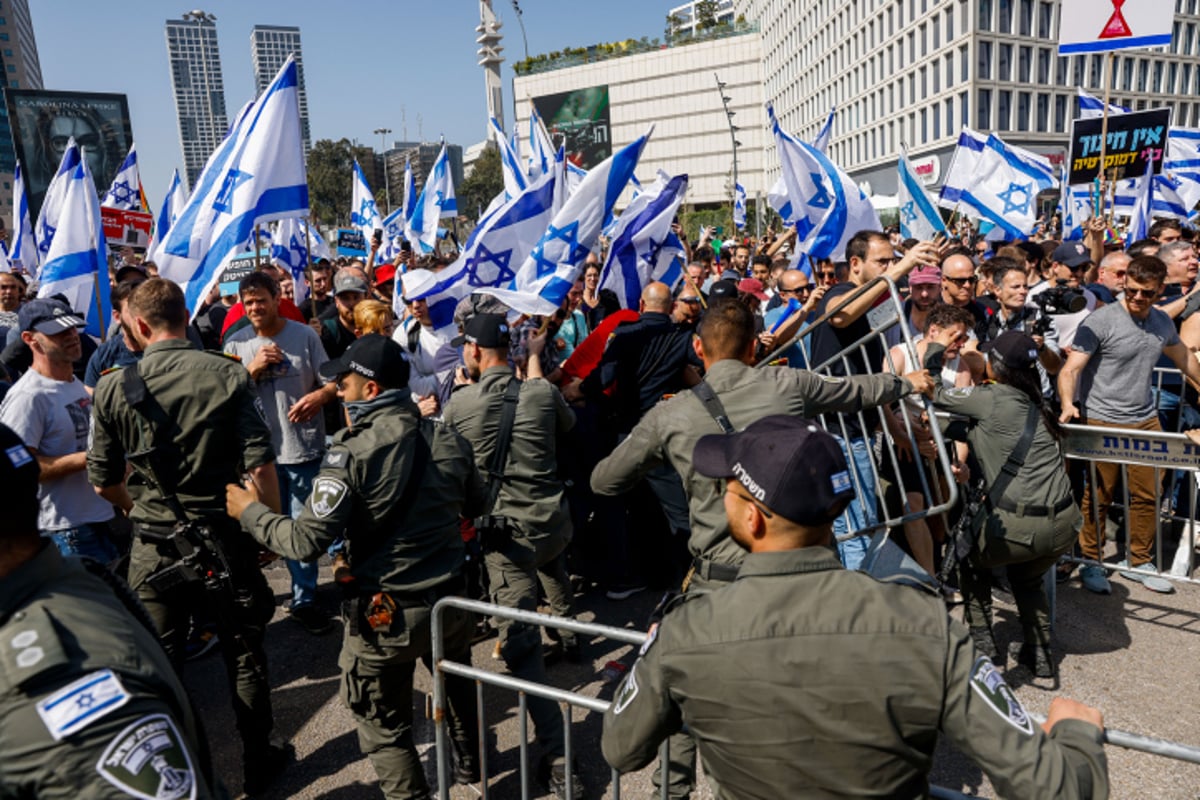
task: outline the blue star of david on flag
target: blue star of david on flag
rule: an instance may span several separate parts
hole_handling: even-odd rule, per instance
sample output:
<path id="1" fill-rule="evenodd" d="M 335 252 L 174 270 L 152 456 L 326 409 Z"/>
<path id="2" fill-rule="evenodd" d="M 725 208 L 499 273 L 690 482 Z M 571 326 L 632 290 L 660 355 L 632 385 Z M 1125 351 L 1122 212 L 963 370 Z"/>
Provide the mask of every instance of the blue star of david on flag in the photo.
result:
<path id="1" fill-rule="evenodd" d="M 648 245 L 645 253 L 639 254 L 639 258 L 646 264 L 654 265 L 665 242 L 656 242 L 652 236 L 648 238 Z"/>
<path id="2" fill-rule="evenodd" d="M 43 256 L 48 253 L 51 243 L 56 231 L 56 227 L 47 222 L 43 224 L 44 238 L 38 243 L 38 250 Z"/>
<path id="3" fill-rule="evenodd" d="M 227 174 L 217 196 L 213 201 L 212 208 L 220 213 L 231 213 L 233 195 L 237 187 L 251 178 L 252 174 L 241 171 L 237 169 L 232 169 Z"/>
<path id="4" fill-rule="evenodd" d="M 557 271 L 558 262 L 547 259 L 544 255 L 544 247 L 556 239 L 565 242 L 568 248 L 568 253 L 564 261 L 575 263 L 586 255 L 587 249 L 579 246 L 577 240 L 579 224 L 577 220 L 560 229 L 553 225 L 549 226 L 546 234 L 532 253 L 537 265 L 536 276 L 540 278 Z"/>
<path id="5" fill-rule="evenodd" d="M 481 242 L 477 247 L 473 256 L 467 260 L 466 267 L 468 274 L 468 284 L 478 287 L 501 285 L 514 279 L 516 274 L 510 267 L 512 249 L 493 253 Z M 480 269 L 487 264 L 493 264 L 495 268 L 494 274 L 489 276 Z"/>
<path id="6" fill-rule="evenodd" d="M 288 246 L 289 252 L 295 254 L 289 257 L 289 262 L 294 265 L 298 264 L 303 265 L 306 260 L 306 255 L 304 245 L 299 241 L 298 237 L 291 236 Z"/>
<path id="7" fill-rule="evenodd" d="M 905 221 L 910 223 L 915 221 L 919 218 L 915 210 L 915 201 L 910 201 L 902 207 L 901 212 L 904 217 Z"/>
<path id="8" fill-rule="evenodd" d="M 814 208 L 826 209 L 830 207 L 831 203 L 831 199 L 820 174 L 816 173 L 810 173 L 813 183 L 816 188 L 816 194 L 807 201 L 807 205 Z"/>
<path id="9" fill-rule="evenodd" d="M 373 199 L 364 199 L 358 212 L 352 216 L 351 225 L 364 225 L 369 223 L 378 217 L 377 205 Z"/>
<path id="10" fill-rule="evenodd" d="M 1023 214 L 1028 213 L 1029 204 L 1031 199 L 1032 184 L 1019 184 L 1010 182 L 1009 186 L 1005 191 L 997 193 L 997 197 L 1004 201 L 1004 209 L 1002 213 L 1007 214 L 1012 213 Z M 1013 196 L 1018 194 L 1023 198 L 1020 203 L 1014 201 Z"/>
<path id="11" fill-rule="evenodd" d="M 112 200 L 121 204 L 126 204 L 132 201 L 134 197 L 134 192 L 127 182 L 123 181 L 119 181 L 112 184 L 109 194 Z"/>

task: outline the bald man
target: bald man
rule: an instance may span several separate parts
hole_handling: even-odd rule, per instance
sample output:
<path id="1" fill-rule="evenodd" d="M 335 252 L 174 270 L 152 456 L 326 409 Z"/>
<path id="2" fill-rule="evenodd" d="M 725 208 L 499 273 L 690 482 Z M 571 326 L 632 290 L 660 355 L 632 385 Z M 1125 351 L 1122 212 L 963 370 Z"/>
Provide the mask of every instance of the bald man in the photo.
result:
<path id="1" fill-rule="evenodd" d="M 691 329 L 676 323 L 670 316 L 673 304 L 670 289 L 662 282 L 653 282 L 644 287 L 639 304 L 640 317 L 637 321 L 618 326 L 597 368 L 580 383 L 569 386 L 563 392 L 568 401 L 582 398 L 599 399 L 608 388 L 616 385 L 611 398 L 618 435 L 628 433 L 644 414 L 666 395 L 672 395 L 698 380 L 698 360 L 691 346 Z"/>

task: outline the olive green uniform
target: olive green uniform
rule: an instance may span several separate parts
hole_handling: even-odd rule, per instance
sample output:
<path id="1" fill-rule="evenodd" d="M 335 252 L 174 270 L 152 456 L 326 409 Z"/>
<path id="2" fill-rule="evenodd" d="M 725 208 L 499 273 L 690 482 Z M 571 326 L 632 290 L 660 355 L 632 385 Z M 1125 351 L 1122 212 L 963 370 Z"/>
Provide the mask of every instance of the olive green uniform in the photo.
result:
<path id="1" fill-rule="evenodd" d="M 695 392 L 685 391 L 649 410 L 617 448 L 596 466 L 591 477 L 591 489 L 599 495 L 614 495 L 631 490 L 650 470 L 667 463 L 680 474 L 689 500 L 691 529 L 689 547 L 694 559 L 694 570 L 687 583 L 687 592 L 708 591 L 723 586 L 734 578 L 746 552 L 730 538 L 723 501 L 725 484 L 698 474 L 691 463 L 695 445 L 702 436 L 723 431 Z M 704 378 L 720 401 L 733 427 L 739 430 L 764 417 L 782 413 L 808 419 L 827 412 L 853 412 L 895 401 L 913 390 L 910 382 L 896 375 L 884 374 L 844 378 L 822 376 L 807 370 L 780 368 L 756 369 L 738 360 L 728 359 L 713 363 Z M 687 797 L 695 781 L 695 750 L 692 738 L 684 734 L 671 737 L 669 780 L 672 798 Z"/>
<path id="2" fill-rule="evenodd" d="M 340 431 L 325 456 L 303 512 L 295 520 L 272 512 L 262 503 L 251 504 L 241 517 L 241 526 L 269 549 L 302 562 L 316 559 L 337 538 L 345 534 L 354 582 L 345 605 L 347 626 L 339 663 L 342 672 L 341 697 L 357 720 L 360 746 L 375 768 L 386 798 L 424 798 L 429 790 L 412 738 L 412 673 L 418 658 L 430 663 L 432 607 L 441 597 L 461 593 L 464 552 L 459 517 L 475 515 L 484 499 L 483 486 L 468 443 L 446 426 L 423 423 L 407 389 L 387 391 L 370 403 L 350 405 L 355 420 L 352 428 Z M 461 757 L 478 753 L 476 710 L 472 686 L 462 679 L 448 678 L 451 735 Z M 469 664 L 472 626 L 469 614 L 451 608 L 444 616 L 446 657 Z M 397 603 L 391 624 L 373 629 L 363 614 L 364 606 L 380 591 Z M 430 449 L 425 468 L 414 473 L 419 437 L 425 437 Z M 398 507 L 410 480 L 419 481 L 410 507 Z M 429 426 L 433 430 L 420 433 L 419 425 Z"/>
<path id="3" fill-rule="evenodd" d="M 968 564 L 961 571 L 960 587 L 964 594 L 966 623 L 973 628 L 991 628 L 992 616 L 990 569 L 1005 565 L 1019 614 L 1026 644 L 1049 647 L 1050 618 L 1048 601 L 1043 583 L 1044 575 L 1075 542 L 1084 522 L 1080 511 L 1073 499 L 1061 449 L 1049 432 L 1038 413 L 1034 437 L 1022 466 L 1005 491 L 1004 498 L 1016 505 L 1013 510 L 992 507 L 976 535 L 976 544 Z M 939 409 L 968 418 L 966 438 L 982 470 L 986 487 L 994 483 L 1025 427 L 1032 401 L 1021 391 L 1003 383 L 946 390 L 938 385 L 934 403 Z M 948 434 L 957 435 L 953 425 Z"/>
<path id="4" fill-rule="evenodd" d="M 572 589 L 564 565 L 563 552 L 571 537 L 572 529 L 562 481 L 558 476 L 556 450 L 558 435 L 572 429 L 576 417 L 553 385 L 542 379 L 530 379 L 521 384 L 508 454 L 497 501 L 490 514 L 506 519 L 512 539 L 498 545 L 482 542 L 493 602 L 498 605 L 532 611 L 537 609 L 540 583 L 554 615 L 571 616 Z M 509 367 L 497 366 L 484 370 L 477 383 L 457 389 L 444 410 L 444 422 L 471 442 L 478 467 L 485 471 L 496 445 L 505 390 L 514 375 Z M 540 684 L 545 682 L 540 629 L 523 623 L 499 619 L 500 653 L 511 673 Z M 556 704 L 546 699 L 529 697 L 528 706 L 540 742 L 551 759 L 561 757 L 564 750 L 561 714 Z M 562 634 L 564 646 L 574 644 L 573 634 Z"/>
<path id="5" fill-rule="evenodd" d="M 132 615 L 110 586 L 75 558 L 63 558 L 52 544 L 46 544 L 34 558 L 0 581 L 0 797 L 34 797 L 52 800 L 127 798 L 137 791 L 146 796 L 211 798 L 217 796 L 188 699 L 153 633 Z"/>
<path id="6" fill-rule="evenodd" d="M 667 615 L 618 690 L 604 720 L 602 747 L 606 760 L 619 771 L 637 770 L 652 760 L 661 741 L 685 724 L 697 739 L 706 772 L 714 777 L 721 798 L 840 797 L 927 798 L 927 775 L 940 731 L 978 762 L 1004 798 L 1107 798 L 1107 768 L 1100 729 L 1078 720 L 1061 720 L 1047 736 L 1028 715 L 988 659 L 977 654 L 965 627 L 948 617 L 940 597 L 843 569 L 833 547 L 810 547 L 791 551 L 748 555 L 734 584 L 685 603 Z"/>
<path id="7" fill-rule="evenodd" d="M 274 460 L 269 431 L 257 407 L 246 367 L 228 356 L 196 351 L 186 339 L 172 339 L 147 346 L 138 368 L 150 394 L 172 424 L 167 435 L 159 434 L 173 475 L 158 478 L 176 483 L 176 496 L 191 519 L 207 523 L 222 546 L 230 567 L 234 596 L 228 604 L 214 604 L 198 584 L 184 584 L 161 593 L 149 584 L 148 577 L 179 560 L 173 545 L 149 541 L 143 534 L 169 535 L 177 520 L 159 488 L 142 473 L 145 462 L 142 454 L 152 446 L 149 423 L 127 403 L 121 370 L 103 376 L 97 385 L 93 406 L 93 437 L 87 460 L 89 482 L 98 487 L 118 486 L 125 478 L 127 457 L 135 467 L 126 484 L 135 505 L 129 515 L 135 530 L 130 557 L 129 580 L 160 632 L 164 648 L 178 669 L 182 667 L 188 623 L 193 609 L 207 605 L 216 622 L 248 774 L 264 763 L 273 724 L 263 635 L 274 610 L 274 597 L 257 563 L 258 546 L 225 513 L 225 485 L 241 481 L 242 470 L 270 464 Z"/>

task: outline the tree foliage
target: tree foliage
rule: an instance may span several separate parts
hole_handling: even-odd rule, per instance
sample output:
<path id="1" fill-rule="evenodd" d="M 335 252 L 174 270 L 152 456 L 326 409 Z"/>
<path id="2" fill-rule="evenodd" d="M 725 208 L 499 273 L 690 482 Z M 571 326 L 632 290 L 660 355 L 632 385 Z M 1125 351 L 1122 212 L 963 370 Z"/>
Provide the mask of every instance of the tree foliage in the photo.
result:
<path id="1" fill-rule="evenodd" d="M 470 173 L 456 190 L 457 204 L 461 214 L 468 218 L 474 219 L 478 217 L 480 209 L 486 209 L 496 195 L 504 191 L 504 181 L 499 150 L 494 143 L 490 142 L 475 162 Z"/>
<path id="2" fill-rule="evenodd" d="M 375 154 L 370 147 L 355 145 L 345 137 L 337 141 L 322 139 L 314 143 L 308 156 L 307 169 L 311 213 L 312 219 L 323 225 L 343 226 L 348 224 L 352 195 L 353 163 L 356 157 L 363 164 L 372 164 Z M 382 196 L 382 187 L 375 187 L 377 198 Z M 378 203 L 381 212 L 385 205 Z"/>
<path id="3" fill-rule="evenodd" d="M 695 16 L 697 29 L 702 30 L 707 30 L 716 27 L 718 24 L 719 5 L 717 0 L 699 0 L 695 6 Z"/>

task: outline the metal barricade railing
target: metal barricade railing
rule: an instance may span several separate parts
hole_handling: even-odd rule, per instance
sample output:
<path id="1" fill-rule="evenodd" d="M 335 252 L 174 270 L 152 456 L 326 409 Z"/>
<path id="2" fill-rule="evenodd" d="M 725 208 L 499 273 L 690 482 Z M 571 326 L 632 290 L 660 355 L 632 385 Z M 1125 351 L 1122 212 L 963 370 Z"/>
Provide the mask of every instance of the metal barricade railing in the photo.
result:
<path id="1" fill-rule="evenodd" d="M 451 759 L 447 738 L 445 677 L 449 674 L 475 681 L 479 727 L 481 780 L 480 793 L 485 800 L 489 796 L 488 787 L 486 724 L 483 701 L 483 685 L 489 685 L 518 692 L 521 798 L 527 800 L 530 796 L 528 774 L 528 738 L 526 696 L 542 697 L 561 703 L 563 714 L 565 757 L 568 765 L 572 765 L 571 708 L 578 707 L 603 714 L 611 704 L 597 698 L 480 669 L 445 659 L 443 621 L 445 610 L 450 608 L 593 636 L 598 636 L 633 645 L 644 644 L 647 633 L 521 610 L 455 597 L 439 600 L 432 612 L 433 712 L 439 800 L 449 800 Z M 1200 765 L 1200 748 L 1166 740 L 1108 728 L 1104 732 L 1104 744 Z M 942 800 L 974 800 L 973 796 L 940 786 L 930 786 L 930 796 Z M 614 769 L 611 774 L 612 800 L 620 800 L 620 774 Z M 659 751 L 660 763 L 668 762 L 668 746 L 665 740 Z M 664 780 L 660 789 L 663 800 L 668 797 L 668 782 Z M 572 800 L 573 783 L 568 779 L 566 791 L 568 800 Z M 1032 713 L 1034 721 L 1044 722 L 1044 718 Z"/>
<path id="2" fill-rule="evenodd" d="M 824 414 L 817 421 L 829 432 L 840 438 L 851 462 L 850 472 L 858 498 L 869 498 L 873 493 L 865 492 L 848 443 L 856 426 L 868 444 L 866 451 L 874 497 L 878 498 L 878 517 L 864 526 L 846 526 L 854 532 L 838 537 L 843 540 L 941 515 L 956 504 L 958 490 L 944 440 L 938 425 L 930 424 L 926 433 L 935 444 L 935 459 L 923 461 L 934 466 L 934 470 L 916 469 L 919 486 L 908 486 L 899 463 L 903 456 L 898 451 L 895 438 L 905 439 L 912 458 L 920 464 L 919 438 L 905 406 L 910 400 L 919 403 L 922 411 L 932 420 L 935 411 L 927 397 L 918 396 L 901 401 L 902 434 L 884 417 L 891 412 L 884 406 L 851 414 Z M 902 347 L 908 372 L 920 371 L 914 340 L 905 316 L 903 301 L 895 284 L 888 277 L 878 277 L 849 294 L 844 301 L 814 321 L 760 362 L 762 368 L 795 345 L 801 348 L 808 368 L 821 375 L 832 376 L 837 366 L 847 375 L 877 374 L 881 372 L 899 373 L 890 351 L 897 343 Z M 882 285 L 886 286 L 886 300 L 866 313 L 869 331 L 820 363 L 812 363 L 808 341 L 821 326 L 828 325 L 840 310 L 864 294 L 877 290 Z M 900 514 L 894 514 L 884 500 L 883 476 L 897 487 Z M 909 495 L 921 495 L 921 508 L 913 508 Z M 883 355 L 879 363 L 872 363 L 881 351 Z"/>

